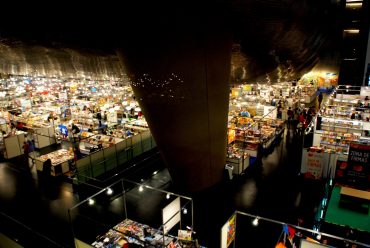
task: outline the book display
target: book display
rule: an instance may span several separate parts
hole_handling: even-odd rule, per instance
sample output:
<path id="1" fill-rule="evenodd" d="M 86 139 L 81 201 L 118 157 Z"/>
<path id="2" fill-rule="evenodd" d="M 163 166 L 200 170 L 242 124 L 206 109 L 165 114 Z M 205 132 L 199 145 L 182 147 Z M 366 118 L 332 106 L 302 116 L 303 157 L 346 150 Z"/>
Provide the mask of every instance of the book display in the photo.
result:
<path id="1" fill-rule="evenodd" d="M 39 171 L 43 171 L 44 167 L 44 163 L 49 159 L 51 160 L 51 175 L 53 176 L 57 176 L 65 173 L 69 171 L 70 169 L 69 165 L 69 161 L 73 160 L 74 156 L 73 152 L 65 149 L 60 149 L 53 152 L 35 158 L 36 168 Z"/>
<path id="2" fill-rule="evenodd" d="M 337 88 L 328 98 L 326 103 L 322 107 L 314 120 L 314 126 L 313 141 L 312 145 L 308 151 L 303 150 L 301 169 L 302 167 L 302 173 L 308 173 L 308 171 L 319 171 L 323 176 L 332 178 L 336 176 L 337 165 L 348 160 L 351 145 L 358 144 L 370 144 L 370 138 L 368 135 L 370 131 L 370 122 L 366 120 L 368 108 L 360 107 L 365 105 L 365 97 L 358 94 L 339 94 Z M 350 92 L 347 87 L 344 91 L 345 93 Z"/>
<path id="3" fill-rule="evenodd" d="M 358 94 L 353 94 L 347 95 L 334 92 L 329 98 L 326 104 L 324 104 L 317 117 L 314 135 L 313 146 L 321 147 L 327 152 L 347 155 L 349 150 L 350 143 L 359 142 L 361 143 L 369 141 L 368 134 L 370 131 L 369 112 L 369 108 L 365 106 L 369 103 L 365 100 L 366 96 L 362 96 Z"/>
<path id="4" fill-rule="evenodd" d="M 113 146 L 118 143 L 122 141 L 123 141 L 123 139 L 112 137 L 114 136 L 102 135 L 103 134 L 89 135 L 92 133 L 84 132 L 84 136 L 88 136 L 79 142 L 79 146 L 80 152 L 84 154 L 88 154 L 94 151 L 95 151 Z"/>

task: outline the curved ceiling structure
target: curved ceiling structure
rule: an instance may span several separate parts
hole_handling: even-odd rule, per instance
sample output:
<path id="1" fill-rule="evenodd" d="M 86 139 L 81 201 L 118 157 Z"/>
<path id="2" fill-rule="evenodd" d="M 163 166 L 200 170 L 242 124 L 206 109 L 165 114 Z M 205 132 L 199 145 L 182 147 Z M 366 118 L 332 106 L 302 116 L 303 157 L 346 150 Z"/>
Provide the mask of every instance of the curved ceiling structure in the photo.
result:
<path id="1" fill-rule="evenodd" d="M 230 1 L 221 0 L 217 1 L 161 1 L 153 3 L 149 1 L 139 1 L 117 5 L 100 3 L 96 5 L 91 3 L 87 6 L 62 5 L 58 6 L 17 6 L 17 15 L 8 12 L 1 16 L 0 33 L 0 73 L 26 73 L 77 76 L 82 75 L 101 78 L 110 77 L 118 77 L 122 75 L 122 69 L 114 52 L 115 48 L 135 36 L 145 39 L 152 36 L 162 36 L 169 37 L 176 34 L 177 26 L 194 26 L 193 24 L 215 14 L 223 16 L 225 24 L 232 34 L 237 48 L 233 52 L 231 73 L 233 84 L 242 81 L 271 81 L 296 79 L 319 63 L 323 65 L 329 64 L 333 68 L 339 68 L 339 54 L 341 34 L 339 27 L 339 0 L 236 0 Z M 199 32 L 206 32 L 205 27 L 199 26 Z M 143 41 L 140 45 L 149 45 Z"/>
<path id="2" fill-rule="evenodd" d="M 21 16 L 17 24 L 1 27 L 0 34 L 10 42 L 1 44 L 1 52 L 4 72 L 61 75 L 104 78 L 115 75 L 122 76 L 127 74 L 132 82 L 132 87 L 158 146 L 177 186 L 186 190 L 195 191 L 207 188 L 222 180 L 226 157 L 226 140 L 230 71 L 232 83 L 251 81 L 275 81 L 296 79 L 322 61 L 329 44 L 334 56 L 339 51 L 330 43 L 339 34 L 335 16 L 337 3 L 329 0 L 208 0 L 183 0 L 179 1 L 138 1 L 118 6 L 100 3 L 94 7 L 92 2 L 81 10 L 68 6 L 33 12 L 32 18 Z"/>

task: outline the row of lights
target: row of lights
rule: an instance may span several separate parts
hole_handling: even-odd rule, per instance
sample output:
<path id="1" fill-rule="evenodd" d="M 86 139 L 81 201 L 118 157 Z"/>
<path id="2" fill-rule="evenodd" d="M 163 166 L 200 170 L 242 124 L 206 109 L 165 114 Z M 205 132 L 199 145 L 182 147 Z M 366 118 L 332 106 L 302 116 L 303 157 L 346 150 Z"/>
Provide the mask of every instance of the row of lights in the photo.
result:
<path id="1" fill-rule="evenodd" d="M 88 200 L 88 204 L 91 206 L 95 204 L 95 200 L 93 198 L 89 198 Z M 113 194 L 113 190 L 112 189 L 108 187 L 106 190 L 106 194 L 108 195 L 112 195 Z"/>

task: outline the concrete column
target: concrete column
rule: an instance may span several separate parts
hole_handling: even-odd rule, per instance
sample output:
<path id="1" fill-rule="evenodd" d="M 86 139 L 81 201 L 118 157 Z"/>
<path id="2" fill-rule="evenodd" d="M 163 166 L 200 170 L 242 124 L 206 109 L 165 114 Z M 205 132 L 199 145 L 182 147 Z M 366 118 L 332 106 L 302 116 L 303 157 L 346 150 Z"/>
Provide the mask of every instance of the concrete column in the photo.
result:
<path id="1" fill-rule="evenodd" d="M 121 48 L 116 51 L 133 82 L 133 89 L 161 153 L 168 167 L 174 183 L 183 190 L 196 191 L 210 187 L 221 180 L 225 164 L 226 152 L 227 115 L 228 111 L 230 65 L 231 55 L 231 36 L 222 18 L 218 15 L 204 15 L 200 12 L 193 15 L 188 15 L 183 13 L 178 16 L 174 15 L 161 21 L 156 20 L 143 26 L 126 40 L 122 41 Z"/>

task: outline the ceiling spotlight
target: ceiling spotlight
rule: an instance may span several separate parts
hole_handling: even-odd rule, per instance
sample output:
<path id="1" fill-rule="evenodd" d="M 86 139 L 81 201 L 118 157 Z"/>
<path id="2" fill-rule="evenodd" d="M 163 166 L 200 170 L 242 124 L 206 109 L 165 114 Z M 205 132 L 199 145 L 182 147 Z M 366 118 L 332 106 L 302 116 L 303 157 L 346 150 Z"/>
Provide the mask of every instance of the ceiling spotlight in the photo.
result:
<path id="1" fill-rule="evenodd" d="M 187 209 L 185 208 L 183 208 L 183 214 L 187 214 Z"/>
<path id="2" fill-rule="evenodd" d="M 153 175 L 155 175 L 159 172 L 157 171 L 155 171 L 154 170 Z"/>
<path id="3" fill-rule="evenodd" d="M 142 192 L 144 189 L 142 185 L 139 187 L 139 192 Z"/>
<path id="4" fill-rule="evenodd" d="M 113 194 L 113 190 L 111 188 L 107 188 L 107 193 L 106 191 L 107 195 L 112 195 Z"/>
<path id="5" fill-rule="evenodd" d="M 252 222 L 252 223 L 254 226 L 258 226 L 259 222 L 259 218 L 257 216 Z"/>
<path id="6" fill-rule="evenodd" d="M 95 204 L 95 200 L 94 200 L 90 198 L 88 201 L 89 206 L 90 205 L 94 205 Z"/>
<path id="7" fill-rule="evenodd" d="M 167 193 L 166 198 L 166 199 L 170 199 L 170 193 Z"/>

